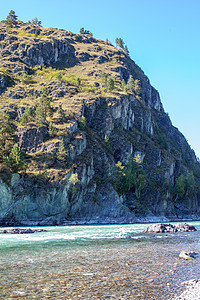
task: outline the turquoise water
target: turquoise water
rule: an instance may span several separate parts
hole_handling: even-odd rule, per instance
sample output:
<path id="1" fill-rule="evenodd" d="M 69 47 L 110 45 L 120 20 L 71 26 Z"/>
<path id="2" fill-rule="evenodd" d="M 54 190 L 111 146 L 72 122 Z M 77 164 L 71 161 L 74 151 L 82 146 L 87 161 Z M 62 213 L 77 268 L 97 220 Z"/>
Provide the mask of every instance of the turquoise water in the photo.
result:
<path id="1" fill-rule="evenodd" d="M 16 235 L 10 234 L 0 234 L 0 299 L 129 299 L 171 299 L 183 289 L 181 282 L 195 278 L 200 278 L 200 258 L 188 261 L 179 260 L 178 256 L 181 250 L 200 252 L 200 222 L 188 222 L 198 228 L 198 232 L 186 233 L 152 234 L 145 234 L 141 232 L 150 224 L 116 225 L 41 227 L 48 232 Z"/>

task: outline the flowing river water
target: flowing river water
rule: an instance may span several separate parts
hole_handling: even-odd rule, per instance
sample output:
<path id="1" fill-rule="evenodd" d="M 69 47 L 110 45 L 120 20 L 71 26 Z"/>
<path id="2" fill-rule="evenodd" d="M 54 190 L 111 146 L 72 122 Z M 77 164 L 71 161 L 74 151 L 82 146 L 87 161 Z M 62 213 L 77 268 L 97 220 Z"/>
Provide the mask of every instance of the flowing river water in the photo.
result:
<path id="1" fill-rule="evenodd" d="M 0 299 L 103 299 L 165 299 L 172 299 L 184 289 L 182 282 L 192 279 L 200 279 L 200 258 L 185 261 L 177 258 L 181 250 L 192 250 L 200 253 L 200 222 L 188 222 L 197 228 L 198 232 L 184 233 L 148 234 L 141 232 L 150 224 L 116 225 L 82 226 L 71 226 L 41 227 L 49 231 L 30 234 L 0 234 Z"/>

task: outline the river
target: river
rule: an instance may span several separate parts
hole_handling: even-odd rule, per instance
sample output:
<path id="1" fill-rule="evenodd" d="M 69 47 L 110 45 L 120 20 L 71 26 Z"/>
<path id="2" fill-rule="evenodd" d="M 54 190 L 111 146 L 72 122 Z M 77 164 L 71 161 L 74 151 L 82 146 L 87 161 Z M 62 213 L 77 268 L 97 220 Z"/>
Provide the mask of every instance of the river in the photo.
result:
<path id="1" fill-rule="evenodd" d="M 110 299 L 165 299 L 171 299 L 185 288 L 180 283 L 192 279 L 200 279 L 200 258 L 185 261 L 177 258 L 181 250 L 192 250 L 200 253 L 200 222 L 188 222 L 197 228 L 198 232 L 184 233 L 152 234 L 145 234 L 141 232 L 150 224 L 79 226 L 69 226 L 41 227 L 48 231 L 29 234 L 0 234 L 0 299 Z"/>

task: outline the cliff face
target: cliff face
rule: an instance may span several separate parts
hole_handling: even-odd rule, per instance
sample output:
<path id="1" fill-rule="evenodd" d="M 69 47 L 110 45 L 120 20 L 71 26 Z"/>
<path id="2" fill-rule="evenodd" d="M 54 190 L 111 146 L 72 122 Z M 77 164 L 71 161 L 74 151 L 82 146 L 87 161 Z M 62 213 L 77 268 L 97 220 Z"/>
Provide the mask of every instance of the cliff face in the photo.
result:
<path id="1" fill-rule="evenodd" d="M 26 160 L 26 168 L 14 173 L 5 166 L 5 159 L 2 158 L 0 174 L 0 224 L 32 224 L 37 225 L 97 223 L 127 223 L 131 222 L 188 218 L 198 219 L 200 215 L 200 196 L 199 189 L 200 167 L 195 155 L 182 134 L 172 124 L 168 116 L 164 111 L 158 92 L 151 86 L 149 80 L 138 66 L 122 51 L 103 41 L 97 40 L 90 36 L 73 34 L 62 30 L 37 27 L 38 32 L 37 37 L 33 36 L 36 29 L 33 25 L 18 22 L 18 27 L 8 32 L 3 23 L 1 24 L 0 47 L 0 61 L 2 65 L 0 79 L 1 108 L 9 117 L 16 129 L 14 139 L 18 144 Z M 37 113 L 44 98 L 43 87 L 48 88 L 48 96 L 51 100 L 51 115 L 47 118 L 47 107 L 45 111 L 45 119 L 39 120 Z M 130 161 L 138 159 L 136 167 L 138 174 L 128 186 L 126 181 L 119 181 L 118 175 L 127 172 Z M 139 83 L 139 92 L 122 89 L 121 82 L 128 82 L 130 75 Z M 105 75 L 114 79 L 115 89 L 109 89 L 105 80 Z M 32 113 L 26 121 L 21 121 L 28 106 Z M 63 142 L 65 149 L 65 156 L 60 159 L 59 152 Z M 49 130 L 50 123 L 54 125 L 55 131 L 52 135 Z M 121 165 L 121 170 L 117 169 L 116 164 Z"/>

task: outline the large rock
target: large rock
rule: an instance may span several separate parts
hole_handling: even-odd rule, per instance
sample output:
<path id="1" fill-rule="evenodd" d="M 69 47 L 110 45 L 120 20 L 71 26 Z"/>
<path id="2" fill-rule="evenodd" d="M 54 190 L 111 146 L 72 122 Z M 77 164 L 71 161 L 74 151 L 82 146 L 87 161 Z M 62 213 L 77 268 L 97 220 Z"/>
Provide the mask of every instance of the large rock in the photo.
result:
<path id="1" fill-rule="evenodd" d="M 29 152 L 35 152 L 41 150 L 42 144 L 44 142 L 45 138 L 47 135 L 47 127 L 45 126 L 35 127 L 35 126 L 30 128 L 26 127 L 18 127 L 18 133 L 17 131 L 18 138 L 18 142 L 22 152 L 24 153 Z"/>
<path id="2" fill-rule="evenodd" d="M 180 254 L 179 253 L 179 258 L 181 258 L 185 260 L 193 259 L 196 258 L 197 254 L 196 252 L 192 251 L 187 252 L 187 251 L 182 250 Z"/>
<path id="3" fill-rule="evenodd" d="M 44 232 L 48 231 L 43 229 L 39 229 L 23 228 L 15 228 L 11 229 L 7 229 L 6 231 L 6 229 L 2 231 L 0 231 L 0 234 L 25 234 L 39 232 Z"/>
<path id="4" fill-rule="evenodd" d="M 171 224 L 167 223 L 161 223 L 157 224 L 153 224 L 148 226 L 143 232 L 146 233 L 157 233 L 174 232 L 187 232 L 196 231 L 196 228 L 193 226 L 186 223 L 180 223 L 176 225 Z"/>

